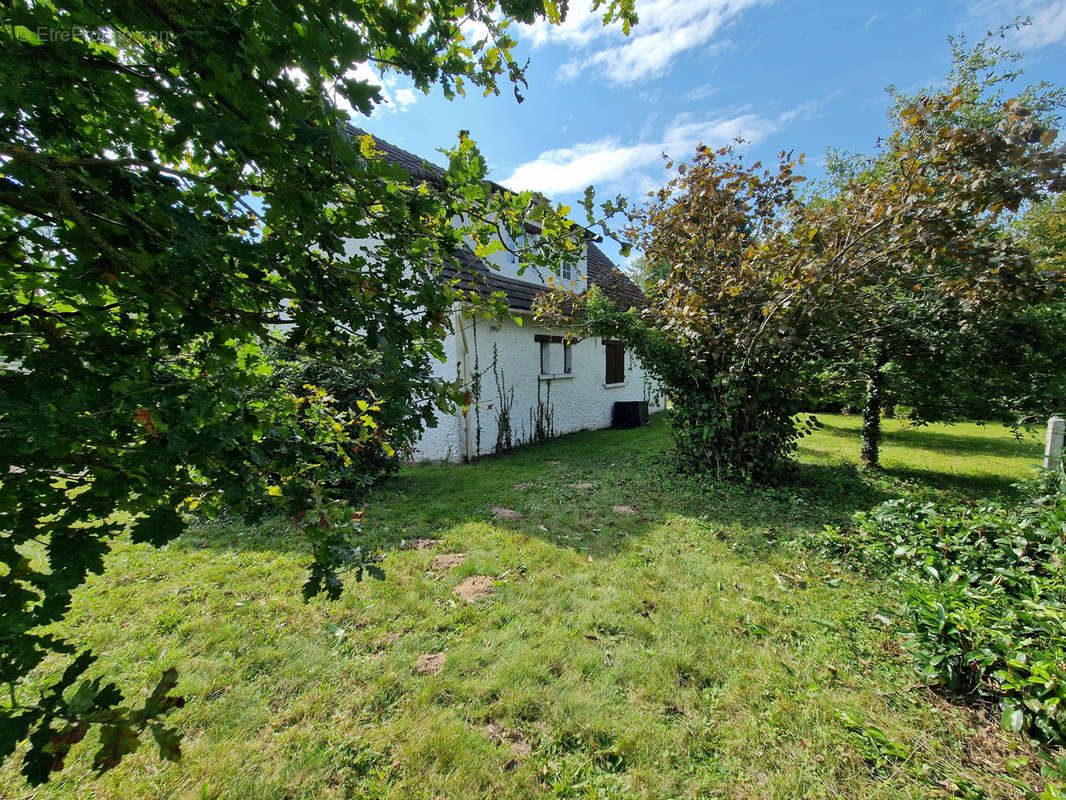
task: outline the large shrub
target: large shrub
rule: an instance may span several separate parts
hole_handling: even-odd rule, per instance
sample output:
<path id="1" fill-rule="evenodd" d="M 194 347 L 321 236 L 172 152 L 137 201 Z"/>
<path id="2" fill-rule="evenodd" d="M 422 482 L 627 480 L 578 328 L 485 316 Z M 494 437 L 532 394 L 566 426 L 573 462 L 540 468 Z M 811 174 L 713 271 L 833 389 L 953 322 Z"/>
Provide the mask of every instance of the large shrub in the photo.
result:
<path id="1" fill-rule="evenodd" d="M 734 354 L 723 354 L 720 358 L 694 359 L 686 342 L 680 342 L 668 331 L 647 323 L 647 317 L 636 310 L 621 313 L 608 298 L 594 288 L 587 294 L 583 324 L 596 334 L 623 339 L 640 358 L 647 370 L 654 376 L 672 408 L 671 427 L 680 469 L 687 471 L 707 471 L 719 477 L 766 477 L 786 466 L 798 439 L 815 424 L 812 417 L 797 425 L 794 417 L 801 407 L 795 393 L 780 390 L 781 371 L 788 360 L 781 354 L 772 354 L 766 369 L 753 370 Z"/>

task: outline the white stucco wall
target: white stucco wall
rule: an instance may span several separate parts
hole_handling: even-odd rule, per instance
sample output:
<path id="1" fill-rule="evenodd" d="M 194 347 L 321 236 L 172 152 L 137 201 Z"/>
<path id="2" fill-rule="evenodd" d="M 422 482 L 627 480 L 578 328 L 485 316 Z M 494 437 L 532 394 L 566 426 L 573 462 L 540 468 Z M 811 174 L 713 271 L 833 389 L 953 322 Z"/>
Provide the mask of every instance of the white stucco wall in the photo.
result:
<path id="1" fill-rule="evenodd" d="M 587 338 L 572 344 L 572 374 L 566 377 L 562 374 L 562 344 L 550 344 L 554 377 L 540 375 L 540 343 L 535 340 L 535 335 L 565 336 L 566 330 L 543 327 L 527 318 L 521 327 L 510 318 L 502 321 L 476 320 L 464 315 L 457 318 L 458 332 L 449 335 L 445 343 L 449 358 L 438 373 L 443 377 L 455 377 L 457 369 L 469 379 L 477 368 L 481 375 L 480 402 L 470 408 L 465 418 L 460 412 L 438 415 L 438 427 L 427 431 L 416 447 L 415 460 L 428 461 L 439 460 L 462 461 L 465 457 L 492 454 L 496 449 L 499 418 L 503 405 L 495 376 L 499 374 L 505 393 L 514 390 L 510 414 L 514 446 L 531 441 L 539 402 L 552 410 L 554 435 L 610 426 L 614 401 L 648 400 L 652 411 L 662 410 L 662 400 L 653 384 L 647 380 L 638 359 L 627 350 L 625 383 L 605 386 L 605 348 L 600 338 Z M 493 345 L 497 353 L 495 375 L 493 368 Z M 476 430 L 480 425 L 480 451 Z"/>

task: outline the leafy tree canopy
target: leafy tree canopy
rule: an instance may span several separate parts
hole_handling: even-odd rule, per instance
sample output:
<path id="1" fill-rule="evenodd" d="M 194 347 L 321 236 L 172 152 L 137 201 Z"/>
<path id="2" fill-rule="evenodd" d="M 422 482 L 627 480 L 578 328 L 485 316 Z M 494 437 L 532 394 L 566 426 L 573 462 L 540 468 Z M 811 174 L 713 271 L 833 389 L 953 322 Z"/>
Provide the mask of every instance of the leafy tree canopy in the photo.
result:
<path id="1" fill-rule="evenodd" d="M 986 292 L 979 303 L 972 303 L 954 293 L 941 291 L 936 278 L 946 269 L 969 270 L 955 254 L 908 260 L 903 274 L 890 271 L 866 288 L 862 301 L 832 329 L 827 329 L 811 363 L 837 386 L 864 383 L 863 461 L 877 465 L 883 405 L 903 403 L 916 423 L 949 420 L 971 415 L 986 419 L 1027 413 L 1016 403 L 1038 401 L 1024 372 L 1039 371 L 1043 379 L 1051 377 L 1034 362 L 1018 361 L 1020 343 L 1012 339 L 1024 327 L 1029 341 L 1044 340 L 1037 328 L 1056 316 L 1028 312 L 1029 305 L 1044 302 L 1057 293 L 1063 271 L 1033 252 L 1035 270 L 1025 284 L 1004 284 L 999 291 Z M 971 47 L 964 38 L 950 40 L 953 66 L 946 79 L 958 101 L 927 116 L 925 138 L 951 131 L 1003 130 L 1016 108 L 1022 108 L 1042 132 L 1048 163 L 1031 165 L 1037 175 L 1062 155 L 1050 146 L 1066 99 L 1061 88 L 1045 82 L 1019 87 L 1021 55 L 996 44 L 1006 27 Z M 809 199 L 813 203 L 833 202 L 857 182 L 881 183 L 901 179 L 907 161 L 900 159 L 897 147 L 890 145 L 872 157 L 830 152 L 830 183 Z M 980 236 L 1006 240 L 1012 235 L 1011 220 L 1029 205 L 1047 206 L 1039 200 L 1052 185 L 1033 186 L 1020 173 L 1017 193 L 1003 197 L 1004 209 L 992 208 L 998 222 L 983 227 Z M 939 91 L 926 89 L 909 96 L 890 88 L 895 113 L 906 116 L 909 109 L 929 103 Z M 1025 354 L 1041 362 L 1045 359 L 1034 350 Z M 1009 179 L 1009 163 L 1003 163 L 1004 176 Z M 1022 240 L 1020 250 L 1033 249 Z M 963 258 L 984 258 L 980 253 Z M 942 191 L 955 191 L 949 184 Z"/>
<path id="2" fill-rule="evenodd" d="M 1066 269 L 1066 194 L 1058 194 L 1038 204 L 1034 204 L 1018 222 L 1016 227 L 1023 242 L 1031 251 L 1035 260 L 1046 270 L 1060 272 Z"/>
<path id="3" fill-rule="evenodd" d="M 342 461 L 356 448 L 392 448 L 373 393 L 344 408 L 322 387 L 276 379 L 263 347 L 269 343 L 337 368 L 353 353 L 376 352 L 379 370 L 411 376 L 439 353 L 455 301 L 471 298 L 441 278 L 441 268 L 465 241 L 491 251 L 501 227 L 517 232 L 531 218 L 545 233 L 523 256 L 527 265 L 548 266 L 580 249 L 582 232 L 540 197 L 494 190 L 472 140 L 462 135 L 440 180 L 418 181 L 378 157 L 371 137 L 353 137 L 348 114 L 369 115 L 383 99 L 378 87 L 359 76 L 360 64 L 399 74 L 425 92 L 438 87 L 449 99 L 472 88 L 488 94 L 526 85 L 508 28 L 513 22 L 562 21 L 566 0 L 479 0 L 463 6 L 429 0 L 406 2 L 35 2 L 7 3 L 0 31 L 0 360 L 0 678 L 10 689 L 0 725 L 0 758 L 30 737 L 22 771 L 32 783 L 45 780 L 94 726 L 101 731 L 94 767 L 104 771 L 138 746 L 141 731 L 150 730 L 165 757 L 178 757 L 178 737 L 160 718 L 181 702 L 170 694 L 175 678 L 168 670 L 142 708 L 131 708 L 114 684 L 80 678 L 93 659 L 82 653 L 54 681 L 37 668 L 49 654 L 77 650 L 45 630 L 67 612 L 72 590 L 102 567 L 112 538 L 127 530 L 135 541 L 161 545 L 182 531 L 186 511 L 238 513 L 249 519 L 281 509 L 308 538 L 314 558 L 305 594 L 340 593 L 342 572 L 381 574 L 374 557 L 358 544 L 358 515 L 315 465 Z M 635 22 L 631 0 L 596 0 L 605 21 Z M 415 402 L 443 402 L 448 387 L 437 384 Z"/>
<path id="4" fill-rule="evenodd" d="M 1039 269 L 1021 243 L 1003 233 L 1003 224 L 1027 205 L 1063 188 L 1065 155 L 1039 104 L 1029 105 L 1026 96 L 1003 98 L 976 91 L 968 81 L 956 80 L 945 88 L 896 102 L 894 129 L 882 140 L 881 155 L 870 166 L 842 175 L 834 195 L 810 199 L 797 190 L 799 161 L 784 152 L 775 168 L 746 163 L 731 147 L 714 150 L 701 146 L 691 161 L 673 166 L 673 178 L 644 205 L 630 211 L 628 235 L 651 263 L 667 267 L 665 277 L 649 287 L 649 306 L 639 314 L 616 315 L 600 300 L 590 301 L 585 324 L 598 333 L 626 338 L 661 381 L 675 407 L 675 433 L 682 461 L 692 468 L 745 476 L 764 475 L 782 465 L 802 432 L 792 420 L 801 407 L 797 390 L 806 362 L 875 336 L 889 324 L 884 298 L 905 297 L 905 309 L 922 297 L 936 308 L 951 307 L 971 315 L 1009 298 L 1020 301 L 1063 279 L 1060 273 Z M 541 309 L 554 314 L 562 305 L 553 301 Z M 990 114 L 995 124 L 974 124 Z"/>

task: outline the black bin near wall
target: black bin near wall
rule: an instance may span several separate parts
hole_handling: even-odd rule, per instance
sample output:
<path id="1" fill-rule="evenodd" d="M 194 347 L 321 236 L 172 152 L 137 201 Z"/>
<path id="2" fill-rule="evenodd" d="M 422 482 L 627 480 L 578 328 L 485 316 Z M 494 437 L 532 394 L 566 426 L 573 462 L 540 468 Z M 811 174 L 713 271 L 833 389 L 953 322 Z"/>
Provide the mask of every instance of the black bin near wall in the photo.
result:
<path id="1" fill-rule="evenodd" d="M 613 403 L 612 418 L 612 428 L 633 428 L 648 424 L 649 418 L 649 407 L 647 401 L 622 401 Z"/>

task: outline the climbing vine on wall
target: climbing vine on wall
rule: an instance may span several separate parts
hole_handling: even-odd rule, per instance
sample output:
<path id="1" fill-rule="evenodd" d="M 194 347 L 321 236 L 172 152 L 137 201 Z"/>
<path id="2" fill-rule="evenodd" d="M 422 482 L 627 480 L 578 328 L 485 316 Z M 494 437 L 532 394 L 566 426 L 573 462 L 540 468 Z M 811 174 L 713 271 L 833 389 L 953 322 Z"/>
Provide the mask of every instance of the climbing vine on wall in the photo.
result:
<path id="1" fill-rule="evenodd" d="M 496 428 L 495 444 L 491 452 L 495 454 L 502 453 L 524 445 L 546 441 L 556 435 L 554 408 L 551 401 L 551 383 L 538 381 L 536 405 L 528 409 L 528 430 L 525 422 L 517 426 L 514 416 L 516 385 L 507 383 L 506 374 L 501 366 L 498 344 L 494 342 L 492 346 L 492 359 L 483 371 L 480 361 L 477 318 L 471 318 L 471 335 L 473 352 L 470 358 L 472 367 L 466 393 L 467 403 L 464 415 L 473 414 L 473 441 L 469 447 L 468 460 L 475 461 L 482 457 L 482 438 L 485 432 L 482 426 L 481 411 L 492 411 Z M 483 382 L 491 371 L 496 393 L 495 399 L 487 398 L 491 401 L 483 404 Z"/>
<path id="2" fill-rule="evenodd" d="M 497 433 L 495 451 L 499 453 L 512 449 L 515 445 L 513 434 L 511 416 L 514 400 L 515 386 L 507 386 L 503 370 L 499 368 L 499 360 L 497 343 L 493 343 L 493 351 L 492 370 L 497 391 L 498 397 L 496 408 Z"/>
<path id="3" fill-rule="evenodd" d="M 530 409 L 530 427 L 532 434 L 532 441 L 540 443 L 555 436 L 554 421 L 554 410 L 551 404 L 551 382 L 546 382 L 545 398 L 541 400 L 541 390 L 542 382 L 538 382 L 538 390 L 537 405 L 535 409 Z"/>

